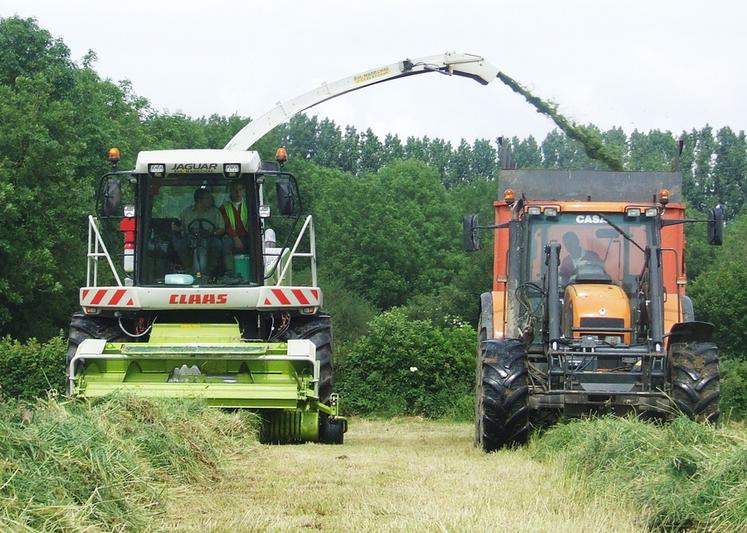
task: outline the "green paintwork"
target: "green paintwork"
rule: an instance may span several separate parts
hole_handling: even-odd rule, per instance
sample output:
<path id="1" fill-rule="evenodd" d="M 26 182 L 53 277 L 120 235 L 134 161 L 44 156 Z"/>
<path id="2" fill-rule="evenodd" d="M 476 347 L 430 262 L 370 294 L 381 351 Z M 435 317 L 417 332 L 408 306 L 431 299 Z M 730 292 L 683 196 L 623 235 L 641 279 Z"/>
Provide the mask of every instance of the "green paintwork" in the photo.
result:
<path id="1" fill-rule="evenodd" d="M 237 343 L 241 341 L 241 335 L 238 324 L 205 324 L 201 323 L 183 324 L 170 324 L 154 323 L 149 338 L 149 343 L 156 344 L 181 343 L 189 342 L 194 343 L 204 342 L 209 343 Z"/>
<path id="2" fill-rule="evenodd" d="M 338 416 L 337 400 L 330 406 L 319 403 L 314 391 L 313 366 L 310 361 L 281 359 L 287 355 L 287 344 L 276 342 L 242 342 L 238 326 L 234 324 L 154 324 L 149 343 L 107 343 L 103 353 L 113 358 L 87 360 L 83 373 L 75 383 L 74 396 L 96 398 L 116 392 L 123 392 L 134 396 L 156 398 L 199 398 L 216 407 L 258 409 L 265 422 L 263 432 L 269 441 L 280 442 L 318 441 L 319 437 L 319 413 Z M 192 369 L 200 369 L 197 375 L 179 371 L 175 373 L 175 369 Z"/>

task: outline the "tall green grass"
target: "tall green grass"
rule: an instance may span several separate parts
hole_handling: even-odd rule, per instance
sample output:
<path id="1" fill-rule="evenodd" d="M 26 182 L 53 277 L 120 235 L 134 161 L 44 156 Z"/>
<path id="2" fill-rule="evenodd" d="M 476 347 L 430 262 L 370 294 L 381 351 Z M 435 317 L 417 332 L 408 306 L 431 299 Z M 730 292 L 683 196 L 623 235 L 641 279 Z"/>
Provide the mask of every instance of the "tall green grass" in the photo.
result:
<path id="1" fill-rule="evenodd" d="M 720 428 L 696 423 L 684 418 L 677 419 L 670 424 L 662 425 L 637 420 L 610 417 L 591 420 L 573 421 L 553 428 L 531 442 L 529 450 L 534 456 L 543 460 L 556 460 L 592 492 L 606 494 L 612 499 L 620 499 L 640 510 L 647 527 L 654 530 L 669 531 L 691 530 L 700 531 L 747 531 L 747 431 L 734 428 Z"/>
<path id="2" fill-rule="evenodd" d="M 147 528 L 151 517 L 159 508 L 165 482 L 205 481 L 218 476 L 221 459 L 228 451 L 239 449 L 253 441 L 256 433 L 254 419 L 249 414 L 230 414 L 210 409 L 200 402 L 158 402 L 127 397 L 114 397 L 94 404 L 66 403 L 50 400 L 31 405 L 19 403 L 0 403 L 0 531 L 20 531 L 141 530 Z"/>

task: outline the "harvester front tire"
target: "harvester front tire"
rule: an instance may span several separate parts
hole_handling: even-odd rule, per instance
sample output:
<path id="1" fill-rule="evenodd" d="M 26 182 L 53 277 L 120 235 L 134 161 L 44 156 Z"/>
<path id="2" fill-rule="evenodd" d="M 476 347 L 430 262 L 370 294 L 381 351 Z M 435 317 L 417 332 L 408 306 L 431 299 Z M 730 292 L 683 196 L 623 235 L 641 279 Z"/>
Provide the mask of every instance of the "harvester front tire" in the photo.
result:
<path id="1" fill-rule="evenodd" d="M 477 366 L 476 436 L 478 445 L 484 452 L 490 452 L 504 447 L 525 444 L 530 434 L 527 355 L 522 342 L 517 340 L 484 340 L 480 344 Z"/>
<path id="2" fill-rule="evenodd" d="M 334 378 L 332 358 L 332 345 L 331 316 L 322 314 L 314 317 L 295 317 L 291 320 L 291 324 L 285 338 L 290 339 L 307 339 L 312 341 L 316 347 L 316 352 L 320 362 L 319 398 L 321 403 L 329 404 L 330 396 L 333 392 Z"/>
<path id="3" fill-rule="evenodd" d="M 720 414 L 719 404 L 720 398 L 720 377 L 718 347 L 713 343 L 707 342 L 688 342 L 674 344 L 670 349 L 670 363 L 673 398 L 676 407 L 683 413 L 695 421 L 714 423 L 718 421 Z"/>
<path id="4" fill-rule="evenodd" d="M 117 322 L 113 319 L 89 316 L 82 313 L 74 313 L 71 320 L 68 338 L 68 349 L 66 359 L 66 375 L 70 362 L 74 356 L 80 344 L 87 339 L 103 339 L 109 342 L 127 342 L 127 338 L 121 330 Z M 72 391 L 67 390 L 70 395 Z"/>

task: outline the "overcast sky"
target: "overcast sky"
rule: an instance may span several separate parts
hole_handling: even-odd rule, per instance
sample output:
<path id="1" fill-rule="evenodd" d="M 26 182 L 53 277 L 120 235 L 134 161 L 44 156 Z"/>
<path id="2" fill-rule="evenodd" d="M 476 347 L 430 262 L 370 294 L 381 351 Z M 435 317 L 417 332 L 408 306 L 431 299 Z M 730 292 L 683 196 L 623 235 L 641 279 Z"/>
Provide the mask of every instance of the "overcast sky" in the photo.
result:
<path id="1" fill-rule="evenodd" d="M 741 130 L 747 127 L 745 40 L 746 7 L 739 1 L 584 0 L 506 1 L 296 1 L 150 1 L 1 0 L 0 16 L 36 17 L 40 25 L 65 41 L 77 61 L 91 48 L 99 56 L 95 68 L 104 77 L 131 80 L 136 93 L 149 99 L 154 108 L 196 116 L 213 114 L 259 116 L 274 105 L 328 82 L 399 60 L 451 51 L 479 54 L 542 97 L 558 102 L 561 112 L 577 121 L 593 123 L 604 129 L 621 125 L 626 131 L 664 129 L 677 132 L 708 124 Z M 471 80 L 428 74 L 382 84 L 334 99 L 308 112 L 374 132 L 445 138 L 453 142 L 509 135 L 543 137 L 554 125 L 497 80 L 485 87 Z"/>

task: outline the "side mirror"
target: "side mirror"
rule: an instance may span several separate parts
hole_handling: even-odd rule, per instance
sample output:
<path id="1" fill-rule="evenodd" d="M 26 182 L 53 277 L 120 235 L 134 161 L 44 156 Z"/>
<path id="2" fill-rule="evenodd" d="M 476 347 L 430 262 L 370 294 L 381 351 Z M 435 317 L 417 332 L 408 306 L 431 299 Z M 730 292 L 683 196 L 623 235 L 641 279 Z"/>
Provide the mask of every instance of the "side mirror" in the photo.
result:
<path id="1" fill-rule="evenodd" d="M 722 245 L 723 237 L 724 215 L 723 209 L 721 205 L 718 205 L 710 209 L 707 230 L 709 244 L 714 245 Z"/>
<path id="2" fill-rule="evenodd" d="M 465 251 L 476 251 L 480 249 L 479 234 L 479 222 L 477 214 L 469 214 L 463 216 L 463 244 Z"/>
<path id="3" fill-rule="evenodd" d="M 119 179 L 115 178 L 109 178 L 105 183 L 103 189 L 103 204 L 102 206 L 104 215 L 109 216 L 115 216 L 120 214 L 122 197 L 122 193 Z"/>
<path id="4" fill-rule="evenodd" d="M 295 197 L 293 183 L 289 180 L 280 180 L 276 182 L 276 190 L 278 206 L 281 215 L 288 216 L 293 214 L 295 206 Z"/>

